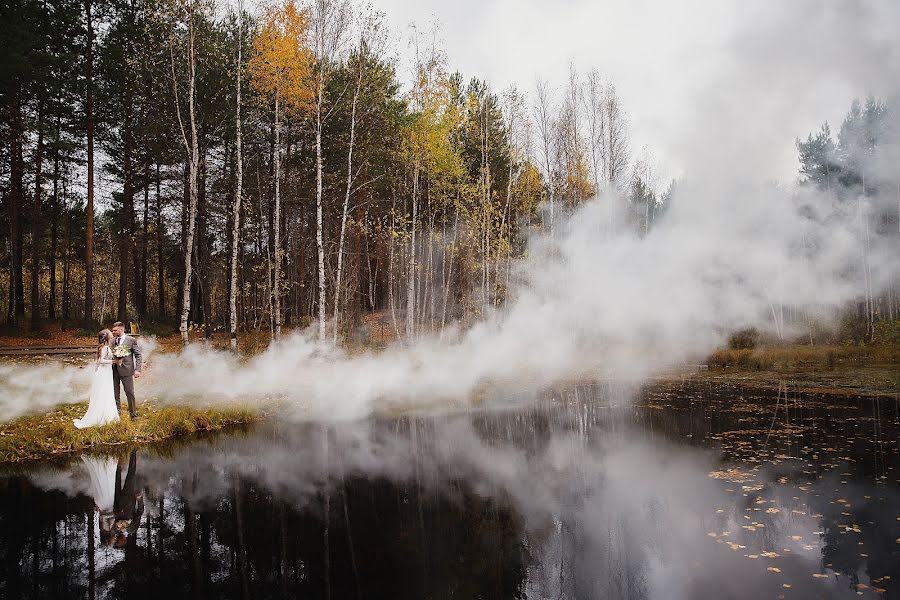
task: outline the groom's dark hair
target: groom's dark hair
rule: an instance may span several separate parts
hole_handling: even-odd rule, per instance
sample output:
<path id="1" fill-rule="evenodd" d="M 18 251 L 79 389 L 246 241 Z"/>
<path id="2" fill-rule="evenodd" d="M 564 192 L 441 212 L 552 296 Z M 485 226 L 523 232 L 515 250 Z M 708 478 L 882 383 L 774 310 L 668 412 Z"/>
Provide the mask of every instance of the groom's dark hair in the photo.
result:
<path id="1" fill-rule="evenodd" d="M 118 321 L 112 324 L 112 328 L 119 327 L 123 327 L 124 329 L 124 324 L 120 321 Z"/>

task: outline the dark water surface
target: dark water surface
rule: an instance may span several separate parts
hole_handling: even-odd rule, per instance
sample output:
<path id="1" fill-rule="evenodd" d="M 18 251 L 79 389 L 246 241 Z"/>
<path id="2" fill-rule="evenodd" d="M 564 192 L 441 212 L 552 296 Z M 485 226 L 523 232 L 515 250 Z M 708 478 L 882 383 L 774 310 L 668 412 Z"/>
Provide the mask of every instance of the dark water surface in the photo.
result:
<path id="1" fill-rule="evenodd" d="M 538 397 L 489 398 L 478 410 L 446 415 L 416 415 L 328 425 L 271 425 L 165 448 L 140 449 L 117 456 L 90 455 L 60 463 L 36 465 L 0 476 L 0 598 L 485 598 L 900 598 L 900 427 L 897 398 L 848 398 L 798 394 L 788 387 L 777 394 L 695 384 L 637 392 L 606 384 L 558 389 Z"/>

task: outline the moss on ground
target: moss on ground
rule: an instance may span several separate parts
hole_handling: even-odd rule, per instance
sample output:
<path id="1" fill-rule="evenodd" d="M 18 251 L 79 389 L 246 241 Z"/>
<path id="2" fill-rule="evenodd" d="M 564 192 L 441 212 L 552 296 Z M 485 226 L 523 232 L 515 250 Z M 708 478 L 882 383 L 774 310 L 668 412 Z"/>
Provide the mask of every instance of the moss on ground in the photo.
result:
<path id="1" fill-rule="evenodd" d="M 137 420 L 132 422 L 124 411 L 120 421 L 103 426 L 78 430 L 73 423 L 73 419 L 80 418 L 88 408 L 86 403 L 62 405 L 47 414 L 25 416 L 0 426 L 0 463 L 12 463 L 51 457 L 88 449 L 155 442 L 205 431 L 213 431 L 255 422 L 265 417 L 264 413 L 239 406 L 221 406 L 202 408 L 157 405 L 148 402 L 139 404 L 139 415 Z"/>

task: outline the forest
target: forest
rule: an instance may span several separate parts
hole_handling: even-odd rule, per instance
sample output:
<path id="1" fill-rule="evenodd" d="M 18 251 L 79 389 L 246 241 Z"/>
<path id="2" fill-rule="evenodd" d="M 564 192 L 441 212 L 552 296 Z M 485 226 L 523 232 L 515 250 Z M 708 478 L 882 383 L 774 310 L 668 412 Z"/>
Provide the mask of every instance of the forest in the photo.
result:
<path id="1" fill-rule="evenodd" d="M 344 0 L 278 1 L 248 9 L 199 0 L 16 0 L 3 4 L 0 146 L 0 306 L 9 332 L 39 331 L 51 323 L 84 330 L 114 320 L 140 323 L 143 329 L 208 336 L 253 331 L 280 337 L 283 328 L 313 327 L 320 341 L 367 340 L 362 317 L 377 310 L 386 315 L 394 338 L 408 338 L 474 319 L 505 300 L 515 261 L 526 253 L 529 235 L 552 235 L 558 220 L 595 196 L 615 205 L 609 226 L 645 236 L 677 199 L 680 181 L 662 179 L 651 148 L 632 148 L 628 114 L 614 83 L 594 68 L 581 71 L 573 62 L 564 85 L 555 87 L 539 79 L 531 89 L 494 89 L 490 83 L 455 71 L 441 44 L 438 29 L 411 27 L 398 40 L 377 11 Z M 889 104 L 872 97 L 854 102 L 835 136 L 828 125 L 797 142 L 802 187 L 816 191 L 815 199 L 845 205 L 848 219 L 864 219 L 868 236 L 899 236 L 900 182 L 885 169 L 898 144 Z M 864 255 L 858 268 L 864 300 L 852 311 L 860 338 L 872 339 L 878 322 L 897 318 L 897 286 L 875 291 Z M 397 44 L 407 46 L 413 58 L 407 75 L 397 57 Z"/>

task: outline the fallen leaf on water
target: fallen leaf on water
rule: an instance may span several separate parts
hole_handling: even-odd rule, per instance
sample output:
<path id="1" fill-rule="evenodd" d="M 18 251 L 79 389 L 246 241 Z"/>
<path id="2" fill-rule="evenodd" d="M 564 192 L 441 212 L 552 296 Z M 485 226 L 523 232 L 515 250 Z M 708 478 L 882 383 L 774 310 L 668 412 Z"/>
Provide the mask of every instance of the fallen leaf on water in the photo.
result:
<path id="1" fill-rule="evenodd" d="M 791 584 L 784 583 L 782 584 L 783 588 L 790 588 L 792 587 Z"/>
<path id="2" fill-rule="evenodd" d="M 794 541 L 800 541 L 802 538 L 802 536 L 791 536 L 791 539 Z"/>
<path id="3" fill-rule="evenodd" d="M 780 568 L 776 567 L 768 567 L 767 570 L 768 571 L 776 573 L 780 573 L 781 572 Z"/>
<path id="4" fill-rule="evenodd" d="M 828 576 L 829 575 L 818 573 L 813 573 L 813 577 L 816 578 L 827 578 Z"/>

